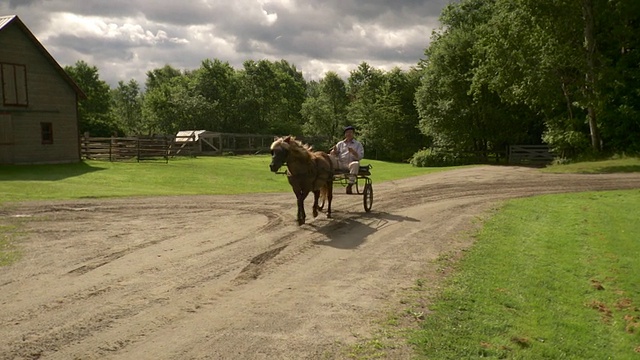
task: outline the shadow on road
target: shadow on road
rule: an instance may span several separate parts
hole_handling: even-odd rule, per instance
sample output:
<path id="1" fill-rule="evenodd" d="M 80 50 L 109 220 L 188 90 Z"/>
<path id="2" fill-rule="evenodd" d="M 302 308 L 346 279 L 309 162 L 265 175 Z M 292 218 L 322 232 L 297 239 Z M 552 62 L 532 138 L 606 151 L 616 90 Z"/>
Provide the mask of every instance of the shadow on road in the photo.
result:
<path id="1" fill-rule="evenodd" d="M 334 213 L 334 217 L 325 224 L 319 225 L 313 223 L 307 224 L 320 233 L 326 236 L 327 240 L 314 241 L 315 244 L 329 246 L 340 249 L 355 249 L 365 242 L 368 236 L 389 225 L 395 223 L 407 221 L 414 222 L 419 222 L 419 220 L 411 217 L 382 212 L 369 212 L 371 213 L 353 214 L 348 213 L 343 216 L 339 213 Z"/>

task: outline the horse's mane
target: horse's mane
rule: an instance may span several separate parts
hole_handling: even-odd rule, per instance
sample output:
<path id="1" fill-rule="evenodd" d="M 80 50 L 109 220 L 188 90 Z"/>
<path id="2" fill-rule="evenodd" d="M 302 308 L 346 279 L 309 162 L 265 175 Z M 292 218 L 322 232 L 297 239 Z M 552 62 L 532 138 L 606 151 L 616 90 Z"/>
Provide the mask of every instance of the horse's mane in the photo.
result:
<path id="1" fill-rule="evenodd" d="M 305 144 L 298 140 L 292 135 L 285 137 L 281 137 L 275 140 L 272 144 L 270 148 L 272 150 L 279 146 L 285 149 L 290 152 L 305 156 L 309 156 L 313 154 L 313 149 L 311 145 Z"/>

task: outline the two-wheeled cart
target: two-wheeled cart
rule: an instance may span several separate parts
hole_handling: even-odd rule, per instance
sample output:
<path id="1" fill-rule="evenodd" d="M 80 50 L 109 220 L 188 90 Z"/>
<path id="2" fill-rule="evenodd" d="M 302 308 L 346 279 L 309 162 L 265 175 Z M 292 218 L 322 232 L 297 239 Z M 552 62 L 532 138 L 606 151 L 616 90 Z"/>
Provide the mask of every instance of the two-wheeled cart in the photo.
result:
<path id="1" fill-rule="evenodd" d="M 358 175 L 357 175 L 352 189 L 353 191 L 351 195 L 361 195 L 363 199 L 363 204 L 365 212 L 370 212 L 373 204 L 373 194 L 372 181 L 370 178 L 372 165 L 366 165 L 360 166 Z M 349 176 L 349 170 L 334 170 L 334 183 L 339 183 L 344 187 L 348 186 Z"/>

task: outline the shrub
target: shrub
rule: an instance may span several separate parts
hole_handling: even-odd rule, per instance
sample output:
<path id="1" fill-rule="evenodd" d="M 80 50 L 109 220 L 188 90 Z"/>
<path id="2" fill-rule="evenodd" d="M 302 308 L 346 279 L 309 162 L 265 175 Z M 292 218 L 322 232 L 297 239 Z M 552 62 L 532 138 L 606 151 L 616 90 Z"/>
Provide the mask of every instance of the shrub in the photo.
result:
<path id="1" fill-rule="evenodd" d="M 417 152 L 411 157 L 409 162 L 416 167 L 438 167 L 451 166 L 460 164 L 462 159 L 455 152 L 451 152 L 441 151 L 430 148 L 428 149 L 424 149 Z"/>

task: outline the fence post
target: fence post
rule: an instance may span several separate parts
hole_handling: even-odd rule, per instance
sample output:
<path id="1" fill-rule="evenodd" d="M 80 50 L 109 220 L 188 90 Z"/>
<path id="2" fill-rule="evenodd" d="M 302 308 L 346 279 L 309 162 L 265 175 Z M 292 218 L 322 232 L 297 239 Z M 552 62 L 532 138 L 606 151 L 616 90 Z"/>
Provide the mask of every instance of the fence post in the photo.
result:
<path id="1" fill-rule="evenodd" d="M 109 144 L 109 161 L 112 162 L 114 161 L 114 150 L 113 152 L 114 142 L 115 140 L 113 136 L 112 135 Z"/>
<path id="2" fill-rule="evenodd" d="M 89 146 L 89 140 L 90 136 L 89 132 L 84 132 L 83 142 L 85 154 L 85 158 L 88 159 L 90 159 Z"/>

